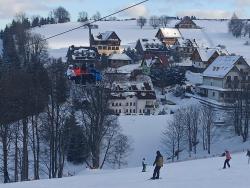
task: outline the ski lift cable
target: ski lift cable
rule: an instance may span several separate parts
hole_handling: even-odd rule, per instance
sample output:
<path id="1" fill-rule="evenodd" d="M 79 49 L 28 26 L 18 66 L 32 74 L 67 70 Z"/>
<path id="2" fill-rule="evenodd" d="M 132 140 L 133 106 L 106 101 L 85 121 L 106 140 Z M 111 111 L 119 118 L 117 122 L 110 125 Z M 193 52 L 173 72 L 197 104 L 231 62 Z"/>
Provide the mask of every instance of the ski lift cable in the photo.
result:
<path id="1" fill-rule="evenodd" d="M 94 20 L 90 22 L 84 24 L 80 26 L 76 27 L 73 28 L 62 32 L 48 37 L 40 40 L 39 42 L 46 41 L 48 40 L 59 36 L 73 31 L 81 28 L 92 24 L 96 22 L 101 21 L 109 17 L 113 16 L 117 14 L 125 11 L 129 9 L 133 8 L 137 6 L 145 3 L 149 1 L 150 0 L 145 0 L 140 2 L 139 2 L 133 5 L 127 7 L 123 9 L 121 9 L 111 14 L 105 16 L 96 20 Z M 35 42 L 33 43 L 27 45 L 29 46 L 37 44 L 37 42 Z"/>

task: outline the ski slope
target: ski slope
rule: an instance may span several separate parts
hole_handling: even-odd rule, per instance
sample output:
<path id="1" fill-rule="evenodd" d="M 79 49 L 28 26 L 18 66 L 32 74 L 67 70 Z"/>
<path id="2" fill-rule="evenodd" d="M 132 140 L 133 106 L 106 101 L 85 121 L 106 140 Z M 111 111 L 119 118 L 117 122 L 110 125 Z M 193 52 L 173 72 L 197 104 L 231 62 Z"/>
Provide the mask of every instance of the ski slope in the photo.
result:
<path id="1" fill-rule="evenodd" d="M 184 29 L 181 34 L 185 37 L 193 39 L 194 38 L 202 43 L 207 45 L 207 47 L 214 47 L 218 45 L 223 45 L 227 48 L 230 53 L 234 53 L 238 55 L 243 55 L 246 59 L 250 61 L 250 45 L 244 45 L 245 42 L 250 39 L 242 38 L 236 38 L 231 35 L 228 31 L 228 21 L 204 20 L 196 20 L 195 23 L 203 29 L 199 32 L 195 30 L 188 30 Z M 93 29 L 91 33 L 96 34 L 100 32 L 111 31 L 115 31 L 118 35 L 121 40 L 122 46 L 134 46 L 136 42 L 139 38 L 154 38 L 158 30 L 153 28 L 147 24 L 142 30 L 137 25 L 136 20 L 131 20 L 129 21 L 107 21 L 97 22 L 99 29 Z M 50 50 L 50 54 L 55 57 L 65 57 L 67 50 L 70 45 L 83 46 L 89 45 L 88 29 L 82 28 L 72 32 L 53 38 L 48 41 Z M 45 37 L 49 37 L 56 34 L 72 28 L 80 26 L 80 23 L 76 22 L 70 22 L 68 23 L 47 25 L 39 27 L 33 29 L 33 32 L 39 33 Z M 172 19 L 168 26 L 173 28 L 177 21 Z"/>
<path id="2" fill-rule="evenodd" d="M 221 169 L 224 161 L 224 157 L 210 158 L 191 161 L 182 162 L 167 164 L 165 164 L 161 171 L 161 179 L 157 180 L 147 180 L 152 176 L 153 170 L 153 166 L 148 166 L 147 171 L 148 172 L 142 173 L 140 168 L 131 168 L 119 170 L 86 170 L 75 176 L 60 179 L 44 180 L 25 182 L 6 184 L 1 184 L 0 188 L 78 188 L 129 188 L 154 188 L 158 187 L 175 188 L 242 188 L 248 188 L 250 184 L 250 180 L 249 175 L 250 167 L 247 163 L 247 159 L 244 153 L 232 154 L 231 167 L 230 169 Z"/>

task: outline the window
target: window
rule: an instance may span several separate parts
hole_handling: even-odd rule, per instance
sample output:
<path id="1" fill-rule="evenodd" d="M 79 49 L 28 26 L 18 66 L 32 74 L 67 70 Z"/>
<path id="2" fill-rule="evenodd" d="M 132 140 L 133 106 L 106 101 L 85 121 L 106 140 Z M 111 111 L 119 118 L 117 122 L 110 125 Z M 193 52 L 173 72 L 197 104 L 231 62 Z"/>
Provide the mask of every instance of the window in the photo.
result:
<path id="1" fill-rule="evenodd" d="M 121 109 L 119 109 L 119 113 L 121 113 Z"/>
<path id="2" fill-rule="evenodd" d="M 103 49 L 102 46 L 98 46 L 98 49 L 101 50 Z"/>
<path id="3" fill-rule="evenodd" d="M 133 113 L 136 113 L 136 110 L 134 108 Z"/>
<path id="4" fill-rule="evenodd" d="M 126 113 L 128 113 L 128 109 L 126 109 Z"/>
<path id="5" fill-rule="evenodd" d="M 116 50 L 119 50 L 119 47 L 116 47 Z"/>
<path id="6" fill-rule="evenodd" d="M 111 47 L 109 45 L 108 50 L 111 50 Z"/>
<path id="7" fill-rule="evenodd" d="M 130 106 L 132 106 L 132 102 L 130 102 Z"/>
<path id="8" fill-rule="evenodd" d="M 103 46 L 103 50 L 107 50 L 107 46 Z"/>
<path id="9" fill-rule="evenodd" d="M 130 104 L 127 102 L 126 105 L 127 106 Z"/>
<path id="10" fill-rule="evenodd" d="M 121 106 L 121 103 L 119 103 L 119 106 Z"/>
<path id="11" fill-rule="evenodd" d="M 132 113 L 132 109 L 130 109 L 130 113 Z"/>
<path id="12" fill-rule="evenodd" d="M 213 92 L 212 95 L 215 96 L 215 92 Z"/>
<path id="13" fill-rule="evenodd" d="M 220 97 L 223 98 L 224 98 L 224 93 L 220 93 Z"/>
<path id="14" fill-rule="evenodd" d="M 231 81 L 231 76 L 227 76 L 227 81 Z"/>
<path id="15" fill-rule="evenodd" d="M 114 103 L 112 103 L 112 106 L 114 106 Z"/>
<path id="16" fill-rule="evenodd" d="M 234 80 L 238 80 L 238 76 L 234 76 Z"/>
<path id="17" fill-rule="evenodd" d="M 134 101 L 134 106 L 136 106 L 136 103 Z"/>
<path id="18" fill-rule="evenodd" d="M 213 83 L 211 81 L 210 85 L 213 86 Z"/>
<path id="19" fill-rule="evenodd" d="M 112 46 L 112 50 L 115 50 L 115 48 L 116 47 Z"/>
<path id="20" fill-rule="evenodd" d="M 139 113 L 142 113 L 142 110 L 140 108 Z"/>
<path id="21" fill-rule="evenodd" d="M 116 103 L 116 106 L 118 106 L 118 103 Z"/>

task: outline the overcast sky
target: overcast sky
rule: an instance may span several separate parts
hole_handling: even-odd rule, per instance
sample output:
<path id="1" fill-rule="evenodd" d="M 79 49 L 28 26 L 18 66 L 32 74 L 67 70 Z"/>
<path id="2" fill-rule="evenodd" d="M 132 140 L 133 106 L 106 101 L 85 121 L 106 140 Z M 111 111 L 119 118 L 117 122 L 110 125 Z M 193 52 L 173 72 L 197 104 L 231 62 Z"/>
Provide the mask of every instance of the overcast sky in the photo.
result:
<path id="1" fill-rule="evenodd" d="M 197 16 L 201 18 L 230 18 L 234 11 L 241 17 L 247 18 L 246 17 L 250 18 L 250 0 L 151 0 L 146 3 L 128 11 L 118 16 L 119 17 L 137 17 L 141 15 L 145 16 L 154 15 L 167 15 L 174 16 L 193 15 Z M 59 6 L 63 6 L 70 12 L 72 20 L 76 20 L 79 12 L 84 10 L 88 12 L 90 16 L 94 14 L 97 10 L 102 14 L 100 15 L 105 15 L 134 3 L 141 1 L 142 0 L 0 0 L 0 29 L 13 18 L 16 13 L 21 12 L 25 12 L 29 16 L 34 15 L 38 15 L 47 16 L 50 11 L 55 8 Z"/>

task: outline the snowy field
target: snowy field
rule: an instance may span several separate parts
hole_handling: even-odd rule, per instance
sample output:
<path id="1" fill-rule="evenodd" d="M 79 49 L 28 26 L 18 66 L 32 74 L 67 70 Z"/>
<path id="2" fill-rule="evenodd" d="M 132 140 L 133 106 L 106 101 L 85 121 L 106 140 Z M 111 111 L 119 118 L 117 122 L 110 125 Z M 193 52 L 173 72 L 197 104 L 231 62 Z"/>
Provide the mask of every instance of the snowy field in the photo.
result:
<path id="1" fill-rule="evenodd" d="M 147 171 L 148 172 L 142 173 L 140 168 L 130 168 L 119 170 L 94 170 L 84 171 L 76 176 L 61 179 L 43 180 L 28 182 L 24 182 L 9 184 L 2 184 L 0 188 L 70 188 L 68 187 L 77 188 L 129 188 L 152 188 L 156 187 L 179 188 L 248 188 L 250 184 L 250 180 L 249 175 L 250 167 L 247 163 L 247 159 L 244 153 L 240 153 L 232 155 L 231 168 L 222 170 L 222 166 L 224 161 L 224 157 L 210 158 L 176 163 L 165 164 L 161 171 L 161 179 L 157 180 L 147 180 L 152 176 L 153 170 L 153 166 L 148 166 Z"/>
<path id="2" fill-rule="evenodd" d="M 222 45 L 226 46 L 229 52 L 244 56 L 246 59 L 250 60 L 250 45 L 244 45 L 247 39 L 241 39 L 233 37 L 228 31 L 228 21 L 196 20 L 197 25 L 203 28 L 201 32 L 198 32 L 194 30 L 181 30 L 183 37 L 195 38 L 203 44 L 207 45 L 209 47 L 213 47 L 218 45 Z M 115 31 L 118 35 L 122 41 L 122 46 L 134 46 L 136 41 L 140 38 L 154 38 L 158 30 L 147 25 L 141 29 L 137 26 L 136 21 L 132 20 L 133 21 L 114 21 L 98 22 L 99 29 L 94 29 L 91 31 L 95 34 L 106 31 Z M 89 45 L 88 33 L 87 29 L 82 28 L 66 34 L 49 40 L 49 44 L 50 50 L 51 55 L 55 57 L 63 57 L 66 55 L 67 49 L 70 45 L 74 45 L 79 46 Z M 80 23 L 74 22 L 69 23 L 48 25 L 33 29 L 35 32 L 39 33 L 45 37 L 48 37 L 72 28 L 80 26 Z M 169 25 L 169 27 L 173 27 L 177 21 L 173 20 Z"/>

